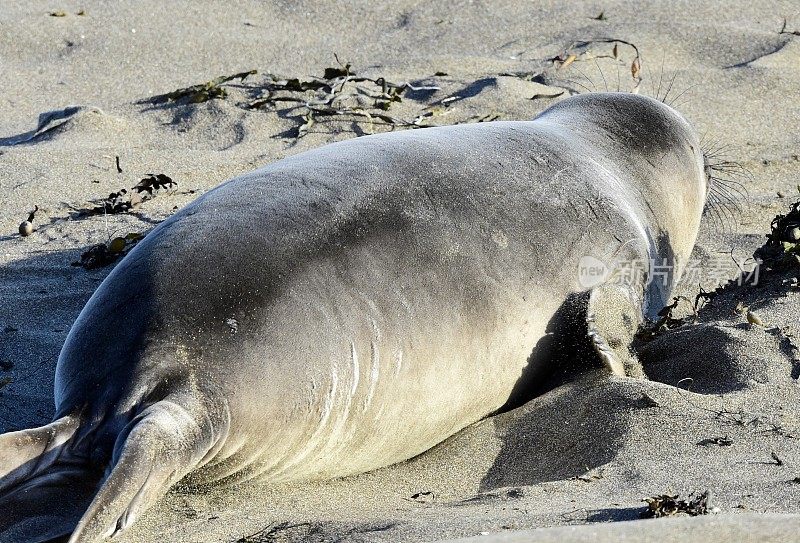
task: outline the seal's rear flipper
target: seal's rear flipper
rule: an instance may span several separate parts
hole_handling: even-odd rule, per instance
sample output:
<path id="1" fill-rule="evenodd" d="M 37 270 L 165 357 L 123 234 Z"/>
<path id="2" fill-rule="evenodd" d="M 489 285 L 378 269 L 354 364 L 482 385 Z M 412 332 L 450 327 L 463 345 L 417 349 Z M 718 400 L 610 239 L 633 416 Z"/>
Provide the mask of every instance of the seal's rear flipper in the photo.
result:
<path id="1" fill-rule="evenodd" d="M 594 348 L 606 366 L 613 374 L 621 376 L 644 377 L 644 371 L 630 348 L 642 319 L 642 310 L 639 295 L 631 288 L 625 285 L 606 283 L 593 288 L 590 293 L 586 319 L 588 336 L 592 341 Z"/>
<path id="2" fill-rule="evenodd" d="M 0 498 L 0 542 L 15 542 L 38 543 L 65 541 L 74 528 L 94 496 L 103 474 L 100 470 L 91 470 L 84 466 L 72 466 L 56 464 L 41 475 L 33 478 L 18 487 L 12 492 Z"/>
<path id="3" fill-rule="evenodd" d="M 109 474 L 97 493 L 69 539 L 69 543 L 87 543 L 105 540 L 128 527 L 138 516 L 168 491 L 171 486 L 210 457 L 220 442 L 212 427 L 211 418 L 200 413 L 190 413 L 185 406 L 197 403 L 182 398 L 175 401 L 163 400 L 148 407 L 129 423 L 117 439 Z"/>
<path id="4" fill-rule="evenodd" d="M 91 500 L 102 477 L 102 471 L 92 470 L 83 458 L 75 455 L 71 445 L 79 423 L 78 417 L 67 416 L 42 427 L 0 435 L 0 541 L 22 541 L 36 543 L 49 541 L 70 534 Z"/>
<path id="5" fill-rule="evenodd" d="M 72 438 L 79 425 L 78 417 L 66 416 L 43 427 L 7 433 L 0 436 L 0 496 L 4 495 L 21 482 L 29 479 L 44 471 L 52 465 L 64 454 L 67 442 Z"/>

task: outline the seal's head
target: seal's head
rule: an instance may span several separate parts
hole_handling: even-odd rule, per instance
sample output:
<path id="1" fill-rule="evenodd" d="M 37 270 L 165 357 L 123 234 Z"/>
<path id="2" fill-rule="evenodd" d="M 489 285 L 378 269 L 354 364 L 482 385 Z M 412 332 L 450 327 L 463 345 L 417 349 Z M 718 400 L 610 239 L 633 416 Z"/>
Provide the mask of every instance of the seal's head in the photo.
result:
<path id="1" fill-rule="evenodd" d="M 637 211 L 645 223 L 653 226 L 652 237 L 658 244 L 661 238 L 667 238 L 678 267 L 687 261 L 695 242 L 709 189 L 709 179 L 706 169 L 706 162 L 697 133 L 686 119 L 673 108 L 653 98 L 627 93 L 618 92 L 581 94 L 562 101 L 543 112 L 536 120 L 557 124 L 582 142 L 596 159 L 620 184 L 619 190 L 639 197 L 628 199 L 637 202 L 640 207 Z"/>

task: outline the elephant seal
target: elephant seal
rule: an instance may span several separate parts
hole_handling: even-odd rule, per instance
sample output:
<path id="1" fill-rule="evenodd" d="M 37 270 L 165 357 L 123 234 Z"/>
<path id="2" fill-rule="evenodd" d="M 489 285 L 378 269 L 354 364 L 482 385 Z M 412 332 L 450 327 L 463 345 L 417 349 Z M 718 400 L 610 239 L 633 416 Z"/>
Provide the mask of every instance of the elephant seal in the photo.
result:
<path id="1" fill-rule="evenodd" d="M 576 305 L 592 343 L 612 373 L 637 372 L 626 345 L 639 322 L 660 310 L 692 249 L 704 206 L 708 180 L 696 132 L 676 111 L 655 100 L 622 92 L 573 96 L 549 108 L 532 121 L 459 125 L 383 134 L 339 142 L 281 160 L 211 190 L 155 228 L 112 271 L 90 299 L 70 331 L 58 361 L 55 382 L 56 419 L 48 426 L 0 436 L 0 510 L 12 512 L 0 528 L 40 533 L 40 539 L 71 532 L 71 543 L 100 541 L 121 531 L 179 480 L 194 485 L 237 482 L 257 477 L 272 482 L 331 478 L 367 471 L 411 458 L 505 405 L 516 391 L 548 373 L 547 339 L 554 319 L 572 294 L 589 291 L 588 307 Z M 74 506 L 55 523 L 52 510 L 37 506 L 66 492 Z M 643 274 L 609 274 L 607 256 L 619 263 L 643 262 Z M 653 261 L 672 263 L 663 281 L 649 281 Z M 586 258 L 605 267 L 585 285 Z"/>

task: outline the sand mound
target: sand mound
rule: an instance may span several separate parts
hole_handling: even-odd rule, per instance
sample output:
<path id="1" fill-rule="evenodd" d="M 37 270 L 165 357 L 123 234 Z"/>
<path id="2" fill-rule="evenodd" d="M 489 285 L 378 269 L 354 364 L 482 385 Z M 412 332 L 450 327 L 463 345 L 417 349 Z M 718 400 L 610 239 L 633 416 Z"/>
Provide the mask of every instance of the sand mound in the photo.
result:
<path id="1" fill-rule="evenodd" d="M 648 343 L 638 354 L 650 379 L 705 394 L 716 394 L 740 390 L 756 383 L 786 383 L 791 381 L 792 361 L 782 350 L 779 335 L 767 331 L 762 327 L 744 323 L 734 325 L 717 322 L 712 322 L 686 327 Z"/>
<path id="2" fill-rule="evenodd" d="M 458 478 L 470 473 L 481 474 L 478 491 L 485 492 L 505 487 L 529 486 L 548 481 L 570 479 L 605 464 L 613 459 L 631 422 L 629 412 L 641 407 L 641 395 L 637 390 L 612 382 L 599 375 L 589 375 L 577 381 L 558 388 L 509 413 L 501 415 L 464 431 L 417 462 L 439 472 L 452 471 L 460 467 L 463 471 Z M 481 457 L 479 444 L 486 441 L 489 436 L 494 442 L 492 448 L 498 451 Z"/>
<path id="3" fill-rule="evenodd" d="M 35 129 L 27 133 L 0 139 L 0 145 L 11 145 L 28 144 L 60 141 L 64 138 L 69 138 L 71 146 L 83 146 L 95 148 L 111 147 L 117 145 L 120 139 L 136 138 L 136 134 L 132 130 L 129 122 L 124 119 L 106 113 L 98 107 L 82 105 L 75 105 L 61 109 L 49 111 L 40 114 Z"/>
<path id="4" fill-rule="evenodd" d="M 148 109 L 148 114 L 153 115 L 156 120 L 176 138 L 190 142 L 194 148 L 222 151 L 236 146 L 260 131 L 257 115 L 249 112 L 236 104 L 221 100 L 212 100 L 204 103 L 170 104 L 156 106 Z"/>

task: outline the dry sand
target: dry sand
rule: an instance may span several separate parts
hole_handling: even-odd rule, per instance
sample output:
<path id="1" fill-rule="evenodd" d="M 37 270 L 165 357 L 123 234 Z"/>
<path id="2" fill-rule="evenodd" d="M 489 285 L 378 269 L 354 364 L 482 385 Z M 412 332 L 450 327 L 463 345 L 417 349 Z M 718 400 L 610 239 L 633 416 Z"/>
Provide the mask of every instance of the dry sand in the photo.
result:
<path id="1" fill-rule="evenodd" d="M 443 125 L 493 113 L 503 119 L 529 119 L 556 99 L 531 96 L 595 88 L 630 89 L 632 50 L 622 45 L 615 61 L 610 44 L 592 44 L 569 66 L 559 69 L 549 60 L 583 39 L 618 38 L 638 45 L 643 61 L 641 93 L 679 96 L 680 109 L 709 141 L 719 142 L 752 173 L 745 196 L 734 195 L 740 208 L 725 220 L 706 220 L 695 254 L 703 276 L 685 280 L 681 291 L 693 299 L 699 279 L 708 290 L 737 272 L 732 259 L 742 262 L 762 243 L 771 219 L 797 200 L 800 180 L 800 34 L 800 8 L 795 1 L 739 0 L 711 6 L 690 2 L 488 2 L 262 2 L 201 0 L 163 3 L 145 2 L 2 2 L 0 14 L 0 358 L 0 410 L 0 432 L 46 423 L 53 413 L 52 384 L 56 356 L 75 317 L 110 267 L 92 271 L 70 266 L 88 247 L 127 232 L 144 232 L 204 191 L 238 173 L 321 144 L 386 127 L 352 122 L 319 122 L 299 141 L 290 134 L 303 121 L 270 111 L 245 109 L 267 72 L 302 78 L 336 65 L 334 52 L 362 75 L 441 86 L 441 91 L 393 106 L 393 114 L 410 119 L 428 103 L 449 96 L 464 96 L 433 122 Z M 765 275 L 758 287 L 729 288 L 700 313 L 700 322 L 679 327 L 644 346 L 641 356 L 651 380 L 605 379 L 592 374 L 554 390 L 516 410 L 478 423 L 427 453 L 404 464 L 339 481 L 284 487 L 252 485 L 203 493 L 172 492 L 119 541 L 425 541 L 478 535 L 477 541 L 698 541 L 715 540 L 792 541 L 800 523 L 800 353 L 800 290 L 790 282 L 798 269 Z M 128 214 L 80 216 L 92 201 L 135 184 L 147 173 L 166 173 L 179 184 Z M 708 489 L 719 512 L 712 517 L 620 522 L 639 518 L 646 497 L 672 492 L 685 497 Z M 229 87 L 229 97 L 201 103 L 155 105 L 141 100 L 219 76 L 252 69 L 261 73 Z M 51 116 L 46 133 L 36 134 L 38 115 L 77 104 L 71 115 Z M 21 239 L 16 227 L 38 205 L 32 236 Z M 755 311 L 767 326 L 747 324 L 740 302 Z M 506 73 L 542 73 L 539 82 Z M 561 526 L 518 534 L 514 530 Z"/>

